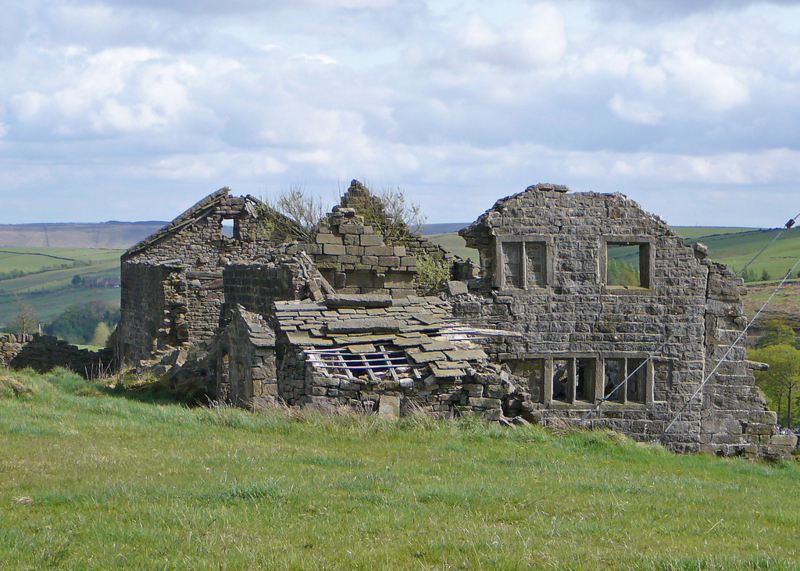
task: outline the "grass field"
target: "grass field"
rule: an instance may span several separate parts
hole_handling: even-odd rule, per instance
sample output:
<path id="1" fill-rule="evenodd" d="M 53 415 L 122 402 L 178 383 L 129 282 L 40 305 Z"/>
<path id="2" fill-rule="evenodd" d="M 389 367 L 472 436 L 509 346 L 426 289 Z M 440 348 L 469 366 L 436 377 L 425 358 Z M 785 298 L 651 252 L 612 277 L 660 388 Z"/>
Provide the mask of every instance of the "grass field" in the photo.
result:
<path id="1" fill-rule="evenodd" d="M 695 241 L 699 238 L 709 236 L 717 236 L 743 233 L 744 232 L 756 231 L 759 230 L 755 228 L 733 227 L 720 227 L 710 226 L 706 227 L 696 226 L 673 226 L 672 229 L 679 235 L 690 241 Z"/>
<path id="2" fill-rule="evenodd" d="M 711 258 L 727 265 L 738 272 L 757 254 L 774 239 L 780 230 L 754 230 L 746 232 L 702 237 L 700 241 L 709 248 Z M 759 277 L 764 269 L 775 279 L 780 280 L 800 257 L 800 228 L 795 228 L 785 231 L 777 241 L 773 244 L 750 266 Z"/>
<path id="3" fill-rule="evenodd" d="M 424 237 L 432 242 L 441 246 L 451 252 L 459 256 L 465 260 L 469 258 L 477 264 L 479 261 L 479 256 L 477 250 L 466 247 L 464 239 L 455 232 L 427 235 Z"/>
<path id="4" fill-rule="evenodd" d="M 259 413 L 227 408 L 187 408 L 167 403 L 154 404 L 131 398 L 131 393 L 105 390 L 61 370 L 46 376 L 0 373 L 33 391 L 14 395 L 7 380 L 0 393 L 0 570 L 35 569 L 467 569 L 799 569 L 800 468 L 794 460 L 772 464 L 703 456 L 680 456 L 606 432 L 569 432 L 559 436 L 539 427 L 508 429 L 473 420 L 441 421 L 412 417 L 391 422 L 364 416 L 327 417 L 312 413 L 277 410 Z"/>
<path id="5" fill-rule="evenodd" d="M 75 275 L 83 277 L 97 276 L 102 277 L 119 277 L 119 258 L 123 250 L 74 248 L 4 248 L 0 249 L 0 274 L 10 274 L 14 269 L 28 274 L 20 277 L 0 280 L 0 328 L 12 320 L 19 310 L 18 298 L 32 306 L 42 322 L 50 321 L 59 315 L 66 305 L 92 300 L 119 301 L 120 289 L 102 289 L 74 287 L 71 282 Z"/>

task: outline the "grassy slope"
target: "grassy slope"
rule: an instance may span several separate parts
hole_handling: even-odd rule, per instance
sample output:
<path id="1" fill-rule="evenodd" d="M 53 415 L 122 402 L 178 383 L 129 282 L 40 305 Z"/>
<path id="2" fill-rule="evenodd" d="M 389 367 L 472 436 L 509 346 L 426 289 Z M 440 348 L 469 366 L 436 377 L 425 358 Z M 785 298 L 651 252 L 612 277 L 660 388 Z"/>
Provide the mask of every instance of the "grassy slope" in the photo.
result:
<path id="1" fill-rule="evenodd" d="M 481 423 L 404 419 L 397 424 L 372 417 L 329 418 L 309 413 L 252 413 L 238 409 L 190 409 L 168 404 L 154 405 L 105 394 L 73 375 L 61 373 L 46 377 L 13 375 L 34 387 L 34 397 L 0 397 L 0 569 L 62 568 L 67 569 L 478 569 L 579 568 L 706 569 L 798 568 L 800 548 L 795 531 L 800 527 L 800 468 L 793 462 L 774 465 L 702 456 L 678 456 L 607 433 L 574 433 L 558 437 L 539 427 L 509 429 Z"/>
<path id="2" fill-rule="evenodd" d="M 708 246 L 712 259 L 725 263 L 738 272 L 763 248 L 769 244 L 779 231 L 775 230 L 755 230 L 730 235 L 712 236 L 703 237 L 701 241 Z M 800 228 L 784 231 L 779 239 L 766 250 L 751 266 L 759 277 L 764 268 L 771 274 L 773 279 L 781 279 L 797 260 L 800 255 Z"/>
<path id="3" fill-rule="evenodd" d="M 679 235 L 690 241 L 694 241 L 701 237 L 734 234 L 758 230 L 754 228 L 732 227 L 717 227 L 711 226 L 707 227 L 695 226 L 672 226 L 672 229 Z"/>
<path id="4" fill-rule="evenodd" d="M 464 259 L 471 258 L 477 264 L 479 260 L 478 252 L 474 249 L 466 248 L 464 239 L 454 232 L 439 234 L 434 234 L 423 236 L 428 240 L 439 245 Z"/>
<path id="5" fill-rule="evenodd" d="M 119 257 L 123 250 L 104 249 L 57 248 L 0 248 L 0 272 L 8 272 L 14 269 L 29 271 L 48 270 L 14 279 L 0 280 L 0 327 L 12 320 L 19 310 L 16 296 L 33 306 L 42 322 L 50 321 L 63 311 L 64 306 L 74 303 L 94 300 L 119 301 L 120 289 L 96 289 L 71 286 L 71 281 L 76 274 L 85 277 L 93 276 L 112 277 L 119 277 Z M 46 269 L 63 264 L 71 266 L 75 260 L 92 264 L 61 269 Z"/>

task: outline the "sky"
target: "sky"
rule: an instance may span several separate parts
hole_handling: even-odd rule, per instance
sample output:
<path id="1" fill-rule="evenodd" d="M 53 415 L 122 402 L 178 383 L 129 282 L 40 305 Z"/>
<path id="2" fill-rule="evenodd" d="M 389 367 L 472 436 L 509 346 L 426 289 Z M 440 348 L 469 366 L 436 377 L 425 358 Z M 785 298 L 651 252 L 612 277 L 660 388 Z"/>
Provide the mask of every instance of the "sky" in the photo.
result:
<path id="1" fill-rule="evenodd" d="M 471 222 L 500 199 L 539 182 L 565 184 L 575 191 L 621 192 L 674 225 L 778 227 L 800 211 L 800 1 L 694 0 L 584 0 L 554 2 L 435 0 L 0 0 L 0 223 L 170 220 L 217 188 L 229 186 L 235 194 L 268 197 L 298 186 L 332 204 L 355 178 L 377 190 L 399 188 L 435 222 Z"/>

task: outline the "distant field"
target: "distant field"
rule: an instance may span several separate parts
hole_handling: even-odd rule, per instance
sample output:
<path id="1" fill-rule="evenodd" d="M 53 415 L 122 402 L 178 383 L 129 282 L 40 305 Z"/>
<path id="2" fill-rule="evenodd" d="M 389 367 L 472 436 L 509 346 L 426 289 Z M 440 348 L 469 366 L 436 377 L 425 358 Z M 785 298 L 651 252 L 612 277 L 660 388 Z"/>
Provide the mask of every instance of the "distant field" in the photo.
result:
<path id="1" fill-rule="evenodd" d="M 701 237 L 722 235 L 743 233 L 744 232 L 758 231 L 760 229 L 754 228 L 726 227 L 694 227 L 672 226 L 671 228 L 678 234 L 689 241 L 693 242 Z"/>
<path id="2" fill-rule="evenodd" d="M 84 277 L 119 277 L 119 257 L 123 250 L 113 249 L 67 248 L 0 248 L 0 274 L 7 274 L 16 269 L 25 272 L 38 272 L 14 278 L 0 280 L 0 329 L 17 315 L 19 308 L 18 299 L 30 304 L 35 310 L 41 322 L 48 322 L 58 316 L 66 305 L 93 300 L 118 301 L 120 296 L 119 288 L 107 289 L 76 287 L 71 284 L 75 274 Z"/>
<path id="3" fill-rule="evenodd" d="M 703 236 L 700 241 L 709 248 L 711 258 L 727 265 L 738 272 L 776 236 L 779 230 L 755 230 L 718 236 Z M 795 228 L 784 232 L 781 237 L 764 252 L 750 267 L 754 270 L 756 275 L 760 276 L 763 270 L 767 270 L 772 279 L 782 279 L 786 273 L 794 264 L 800 256 L 800 229 Z"/>
<path id="4" fill-rule="evenodd" d="M 464 239 L 455 232 L 449 232 L 447 233 L 426 235 L 425 237 L 432 242 L 437 244 L 465 260 L 471 258 L 476 264 L 480 261 L 477 250 L 466 247 Z"/>

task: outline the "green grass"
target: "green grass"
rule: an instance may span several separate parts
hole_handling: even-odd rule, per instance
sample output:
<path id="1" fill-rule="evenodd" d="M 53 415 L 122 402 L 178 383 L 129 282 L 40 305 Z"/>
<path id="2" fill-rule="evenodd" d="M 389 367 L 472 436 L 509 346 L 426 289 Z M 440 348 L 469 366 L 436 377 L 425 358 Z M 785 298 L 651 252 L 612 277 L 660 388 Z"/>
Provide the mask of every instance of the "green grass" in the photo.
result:
<path id="1" fill-rule="evenodd" d="M 21 277 L 0 280 L 0 328 L 11 321 L 19 311 L 17 297 L 33 306 L 41 322 L 51 321 L 60 314 L 66 305 L 93 300 L 119 301 L 120 289 L 109 289 L 74 287 L 71 282 L 74 276 L 119 277 L 119 257 L 123 251 L 111 249 L 49 248 L 12 248 L 2 247 L 0 253 L 0 274 L 18 270 L 25 272 L 35 272 Z M 70 267 L 61 269 L 62 263 Z"/>
<path id="2" fill-rule="evenodd" d="M 736 227 L 694 226 L 672 226 L 672 229 L 679 235 L 690 241 L 694 241 L 701 237 L 712 236 L 736 234 L 759 230 L 755 228 Z"/>
<path id="3" fill-rule="evenodd" d="M 776 236 L 779 230 L 755 230 L 733 234 L 701 237 L 700 241 L 709 247 L 710 256 L 713 260 L 724 263 L 738 272 Z M 766 269 L 775 280 L 780 280 L 800 257 L 800 228 L 794 228 L 785 231 L 777 241 L 773 244 L 750 266 L 755 272 L 757 276 L 761 275 L 762 270 Z"/>
<path id="4" fill-rule="evenodd" d="M 143 402 L 127 391 L 110 392 L 61 370 L 47 376 L 11 374 L 33 392 L 0 393 L 0 569 L 519 569 L 542 568 L 567 569 L 798 569 L 800 547 L 796 532 L 800 524 L 800 470 L 794 461 L 772 464 L 698 456 L 679 456 L 605 432 L 574 432 L 559 436 L 539 427 L 507 429 L 473 420 L 437 421 L 413 417 L 394 422 L 359 416 L 330 417 L 280 410 L 258 413 L 224 407 L 209 409 Z"/>
<path id="5" fill-rule="evenodd" d="M 474 249 L 466 247 L 464 239 L 455 232 L 434 234 L 423 236 L 428 240 L 438 245 L 459 256 L 465 260 L 469 258 L 478 265 L 479 259 L 478 251 Z"/>

